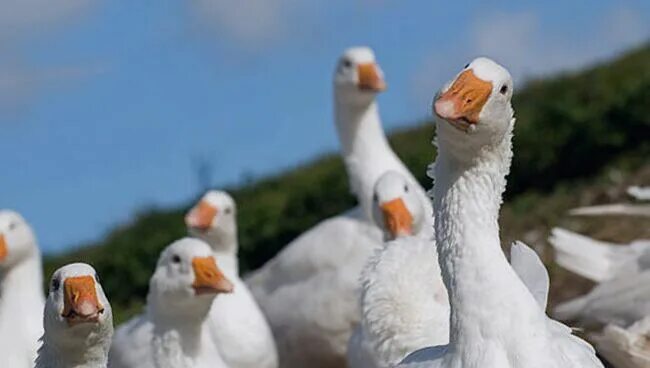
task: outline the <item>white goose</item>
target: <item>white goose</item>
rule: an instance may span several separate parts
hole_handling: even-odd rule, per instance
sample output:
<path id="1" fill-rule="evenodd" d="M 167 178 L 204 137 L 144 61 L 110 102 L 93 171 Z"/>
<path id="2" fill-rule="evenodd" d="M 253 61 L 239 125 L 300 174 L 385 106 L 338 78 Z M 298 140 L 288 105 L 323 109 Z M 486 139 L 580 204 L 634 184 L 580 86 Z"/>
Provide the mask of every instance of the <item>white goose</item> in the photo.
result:
<path id="1" fill-rule="evenodd" d="M 389 171 L 380 177 L 375 187 L 373 213 L 377 226 L 381 227 L 387 240 L 383 248 L 377 251 L 368 261 L 362 272 L 361 281 L 362 286 L 361 299 L 362 320 L 350 340 L 348 351 L 348 362 L 350 368 L 386 368 L 395 366 L 409 353 L 428 346 L 446 344 L 449 340 L 449 306 L 447 292 L 442 280 L 435 247 L 431 242 L 430 231 L 423 231 L 425 211 L 422 200 L 409 182 L 400 173 Z"/>
<path id="2" fill-rule="evenodd" d="M 599 352 L 603 357 L 615 367 L 620 368 L 645 368 L 650 367 L 650 346 L 647 344 L 650 339 L 650 315 L 633 324 L 626 329 L 612 324 L 606 326 L 602 332 L 592 337 Z"/>
<path id="3" fill-rule="evenodd" d="M 574 321 L 584 327 L 598 327 L 609 324 L 626 327 L 645 317 L 650 315 L 650 269 L 636 274 L 624 275 L 599 284 L 587 294 L 557 305 L 553 311 L 553 316 L 561 320 Z"/>
<path id="4" fill-rule="evenodd" d="M 334 94 L 336 125 L 350 184 L 361 206 L 338 216 L 323 221 L 286 246 L 280 253 L 249 278 L 247 282 L 268 319 L 276 339 L 282 367 L 339 367 L 345 364 L 347 343 L 353 328 L 360 319 L 358 303 L 358 277 L 366 260 L 382 243 L 381 233 L 372 223 L 370 217 L 373 185 L 381 174 L 389 170 L 400 172 L 424 198 L 424 192 L 390 147 L 382 129 L 375 96 L 386 87 L 372 50 L 365 47 L 357 47 L 346 50 L 337 65 L 334 77 Z"/>
<path id="5" fill-rule="evenodd" d="M 618 278 L 636 274 L 650 268 L 650 240 L 646 239 L 634 241 L 626 245 L 610 243 L 596 240 L 580 234 L 561 228 L 554 228 L 548 242 L 555 248 L 555 260 L 561 266 L 579 275 L 598 283 Z"/>
<path id="6" fill-rule="evenodd" d="M 41 255 L 34 235 L 30 227 L 18 213 L 2 209 L 0 214 L 0 360 L 8 367 L 23 368 L 32 367 L 38 347 L 38 339 L 43 335 L 42 320 L 44 301 L 42 282 Z"/>
<path id="7" fill-rule="evenodd" d="M 230 293 L 233 287 L 217 267 L 211 248 L 201 240 L 185 238 L 171 244 L 162 252 L 150 282 L 146 311 L 143 315 L 137 316 L 117 329 L 110 355 L 111 367 L 120 368 L 227 368 L 204 327 L 214 298 L 219 293 Z"/>
<path id="8" fill-rule="evenodd" d="M 443 279 L 448 290 L 451 310 L 449 344 L 425 349 L 409 355 L 400 366 L 408 367 L 483 368 L 527 368 L 602 367 L 590 345 L 571 334 L 570 328 L 548 318 L 540 306 L 545 300 L 548 285 L 545 270 L 536 256 L 526 258 L 523 265 L 518 258 L 509 264 L 500 246 L 498 216 L 512 155 L 511 143 L 514 120 L 511 104 L 512 80 L 507 70 L 489 59 L 479 58 L 471 62 L 437 96 L 434 109 L 438 116 L 437 129 L 438 156 L 432 171 L 435 178 L 434 201 L 436 240 Z M 529 249 L 519 243 L 518 248 Z M 513 267 L 520 269 L 519 275 Z"/>
<path id="9" fill-rule="evenodd" d="M 213 253 L 225 275 L 234 285 L 233 292 L 215 299 L 209 315 L 208 326 L 210 334 L 223 358 L 230 368 L 278 368 L 278 358 L 273 335 L 265 318 L 245 283 L 239 278 L 237 253 L 238 249 L 236 211 L 236 205 L 232 197 L 225 192 L 212 190 L 206 193 L 197 205 L 190 210 L 185 219 L 190 235 L 204 240 L 212 249 Z"/>
<path id="10" fill-rule="evenodd" d="M 51 279 L 49 293 L 46 301 L 43 320 L 44 332 L 36 361 L 36 368 L 106 368 L 113 330 L 112 312 L 111 307 L 104 293 L 96 272 L 91 266 L 83 263 L 73 263 L 65 266 L 55 271 Z"/>

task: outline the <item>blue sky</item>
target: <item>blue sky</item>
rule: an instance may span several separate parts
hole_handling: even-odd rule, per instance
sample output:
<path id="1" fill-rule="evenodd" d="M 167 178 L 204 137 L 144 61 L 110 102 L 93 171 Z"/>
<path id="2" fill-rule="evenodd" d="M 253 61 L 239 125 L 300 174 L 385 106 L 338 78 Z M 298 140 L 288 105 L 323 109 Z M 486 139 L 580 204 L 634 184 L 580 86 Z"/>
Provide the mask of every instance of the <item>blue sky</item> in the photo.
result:
<path id="1" fill-rule="evenodd" d="M 214 186 L 239 182 L 244 175 L 260 176 L 290 167 L 338 147 L 331 115 L 331 71 L 340 52 L 348 46 L 364 44 L 374 47 L 390 88 L 379 97 L 384 125 L 389 129 L 415 122 L 428 114 L 429 99 L 441 83 L 476 55 L 489 55 L 510 68 L 520 86 L 526 78 L 580 67 L 608 57 L 650 38 L 650 1 L 515 1 L 335 0 L 188 0 L 182 1 L 0 0 L 0 165 L 4 172 L 0 184 L 0 207 L 19 210 L 32 223 L 46 252 L 54 252 L 100 237 L 114 225 L 128 221 L 138 209 L 148 206 L 170 206 L 186 202 L 200 190 L 194 167 L 199 157 L 214 167 Z"/>

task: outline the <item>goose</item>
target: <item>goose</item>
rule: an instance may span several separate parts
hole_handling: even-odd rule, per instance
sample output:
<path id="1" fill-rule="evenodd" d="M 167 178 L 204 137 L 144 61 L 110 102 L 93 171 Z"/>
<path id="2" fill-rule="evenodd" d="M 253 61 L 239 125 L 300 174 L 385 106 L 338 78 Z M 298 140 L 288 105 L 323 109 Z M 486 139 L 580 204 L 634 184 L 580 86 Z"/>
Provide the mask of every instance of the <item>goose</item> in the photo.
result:
<path id="1" fill-rule="evenodd" d="M 38 339 L 43 335 L 42 322 L 43 308 L 45 303 L 42 285 L 42 275 L 41 258 L 36 239 L 29 225 L 20 214 L 10 210 L 0 210 L 0 356 L 4 366 L 19 368 L 32 368 L 38 346 Z"/>
<path id="2" fill-rule="evenodd" d="M 213 254 L 219 261 L 219 265 L 225 275 L 234 284 L 233 293 L 222 295 L 214 300 L 208 319 L 208 329 L 222 357 L 230 368 L 278 368 L 278 358 L 274 338 L 264 315 L 246 285 L 239 276 L 237 255 L 238 249 L 236 211 L 236 203 L 230 195 L 223 191 L 212 190 L 207 192 L 195 206 L 186 214 L 185 221 L 190 235 L 204 241 L 211 247 Z"/>
<path id="3" fill-rule="evenodd" d="M 218 293 L 231 293 L 234 287 L 217 266 L 212 250 L 206 243 L 198 239 L 184 238 L 174 242 L 162 251 L 150 283 L 145 313 L 133 318 L 117 329 L 110 355 L 112 368 L 206 368 L 210 367 L 219 368 L 228 367 L 211 341 L 204 325 L 213 301 Z"/>
<path id="4" fill-rule="evenodd" d="M 348 362 L 350 368 L 386 368 L 395 366 L 409 353 L 428 346 L 446 344 L 449 340 L 449 306 L 447 293 L 441 277 L 435 248 L 427 231 L 423 230 L 425 211 L 417 192 L 411 189 L 411 185 L 400 173 L 389 171 L 382 175 L 375 185 L 373 215 L 376 223 L 383 231 L 386 242 L 367 262 L 361 274 L 361 301 L 362 319 L 351 337 L 348 350 Z"/>
<path id="5" fill-rule="evenodd" d="M 638 186 L 631 186 L 627 188 L 627 194 L 639 201 L 650 201 L 650 186 L 644 186 L 646 187 Z"/>
<path id="6" fill-rule="evenodd" d="M 650 240 L 646 239 L 634 241 L 626 245 L 599 241 L 577 233 L 561 228 L 553 228 L 549 240 L 555 251 L 555 261 L 561 266 L 581 276 L 598 283 L 629 275 L 636 274 L 650 268 Z"/>
<path id="7" fill-rule="evenodd" d="M 103 290 L 97 274 L 93 267 L 84 263 L 73 263 L 62 267 L 53 273 L 44 309 L 43 322 L 44 332 L 36 361 L 35 368 L 106 368 L 113 330 L 112 312 L 111 307 Z"/>
<path id="8" fill-rule="evenodd" d="M 424 191 L 389 146 L 381 125 L 376 97 L 386 87 L 382 73 L 370 47 L 353 47 L 345 51 L 337 63 L 334 75 L 334 101 L 336 126 L 341 146 L 341 152 L 351 188 L 359 204 L 356 208 L 323 221 L 302 234 L 246 280 L 253 294 L 267 317 L 275 337 L 282 367 L 339 367 L 345 365 L 347 344 L 353 328 L 360 321 L 360 310 L 357 302 L 359 289 L 358 278 L 367 258 L 382 244 L 382 232 L 372 224 L 372 189 L 379 176 L 389 170 L 398 171 L 410 182 L 422 198 L 426 198 Z M 432 221 L 429 214 L 426 221 Z"/>
<path id="9" fill-rule="evenodd" d="M 576 216 L 627 216 L 650 217 L 650 205 L 644 204 L 632 204 L 619 203 L 613 204 L 599 205 L 575 208 L 569 211 L 569 214 Z"/>
<path id="10" fill-rule="evenodd" d="M 603 367 L 591 345 L 573 335 L 570 328 L 547 317 L 544 310 L 548 287 L 548 274 L 536 254 L 521 242 L 515 243 L 515 252 L 530 255 L 513 259 L 509 265 L 500 245 L 498 215 L 512 156 L 511 143 L 514 125 L 514 112 L 511 105 L 512 80 L 508 71 L 492 60 L 482 57 L 472 61 L 436 96 L 433 108 L 436 116 L 438 156 L 429 174 L 434 177 L 433 204 L 435 219 L 435 235 L 442 277 L 448 291 L 450 306 L 450 340 L 448 344 L 429 347 L 410 354 L 399 366 L 413 368 L 461 368 Z"/>
<path id="11" fill-rule="evenodd" d="M 583 327 L 590 328 L 595 328 L 610 324 L 627 327 L 646 316 L 650 315 L 650 269 L 636 274 L 623 274 L 613 279 L 599 284 L 586 294 L 559 304 L 553 309 L 553 316 L 559 320 L 572 321 Z"/>
<path id="12" fill-rule="evenodd" d="M 628 328 L 624 328 L 616 325 L 607 325 L 602 332 L 592 337 L 599 352 L 606 360 L 618 368 L 646 368 L 650 366 L 650 347 L 647 342 L 650 338 L 650 315 L 636 322 Z"/>

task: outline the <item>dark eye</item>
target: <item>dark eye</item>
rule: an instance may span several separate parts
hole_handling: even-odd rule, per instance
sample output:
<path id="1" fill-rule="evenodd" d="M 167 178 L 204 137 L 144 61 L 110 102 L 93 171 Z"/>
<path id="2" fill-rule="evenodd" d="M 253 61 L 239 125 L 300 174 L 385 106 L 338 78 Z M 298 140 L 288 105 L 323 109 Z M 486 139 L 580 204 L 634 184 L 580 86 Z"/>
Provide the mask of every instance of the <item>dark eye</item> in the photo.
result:
<path id="1" fill-rule="evenodd" d="M 99 284 L 101 284 L 101 281 L 99 276 L 98 273 L 95 273 L 94 277 L 96 282 Z"/>
<path id="2" fill-rule="evenodd" d="M 175 254 L 172 258 L 172 262 L 175 263 L 180 263 L 181 261 L 181 260 L 180 256 L 176 255 Z"/>
<path id="3" fill-rule="evenodd" d="M 18 223 L 14 222 L 11 222 L 9 225 L 8 229 L 11 231 L 17 228 L 18 227 Z"/>
<path id="4" fill-rule="evenodd" d="M 466 69 L 471 65 L 469 63 L 465 65 L 464 68 L 465 69 Z"/>
<path id="5" fill-rule="evenodd" d="M 408 193 L 409 192 L 409 188 L 406 184 L 404 187 L 404 192 Z"/>
<path id="6" fill-rule="evenodd" d="M 225 214 L 231 214 L 232 210 L 230 207 L 228 207 L 224 210 Z"/>
<path id="7" fill-rule="evenodd" d="M 51 289 L 54 293 L 55 292 L 59 290 L 60 286 L 60 280 L 59 278 L 55 278 L 52 280 Z"/>
<path id="8" fill-rule="evenodd" d="M 342 62 L 343 67 L 346 68 L 350 68 L 352 66 L 352 62 L 350 60 L 346 59 L 345 58 Z"/>
<path id="9" fill-rule="evenodd" d="M 373 196 L 373 201 L 378 202 L 378 196 L 376 192 Z"/>
<path id="10" fill-rule="evenodd" d="M 501 95 L 502 94 L 506 94 L 508 90 L 508 86 L 507 85 L 503 85 L 500 90 Z"/>

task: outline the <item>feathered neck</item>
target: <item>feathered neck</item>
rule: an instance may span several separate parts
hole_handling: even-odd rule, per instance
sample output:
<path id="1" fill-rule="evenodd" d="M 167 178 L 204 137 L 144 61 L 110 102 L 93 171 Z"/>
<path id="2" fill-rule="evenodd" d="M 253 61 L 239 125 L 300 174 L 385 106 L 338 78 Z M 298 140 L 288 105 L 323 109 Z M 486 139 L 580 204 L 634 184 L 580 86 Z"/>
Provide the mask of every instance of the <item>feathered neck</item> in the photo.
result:
<path id="1" fill-rule="evenodd" d="M 157 304 L 148 299 L 147 308 L 147 314 L 154 324 L 153 339 L 154 358 L 160 368 L 167 367 L 173 368 L 194 367 L 201 353 L 203 326 L 212 303 L 198 303 L 180 312 L 176 313 L 166 305 L 157 308 Z"/>
<path id="2" fill-rule="evenodd" d="M 39 325 L 43 324 L 41 318 L 44 305 L 44 297 L 42 285 L 42 270 L 40 252 L 34 250 L 32 255 L 10 269 L 0 273 L 0 330 L 6 326 L 21 326 L 20 330 L 11 332 L 14 333 L 24 330 L 24 327 L 36 323 Z"/>
<path id="3" fill-rule="evenodd" d="M 529 324 L 542 316 L 535 301 L 510 266 L 500 246 L 498 217 L 512 156 L 512 137 L 513 119 L 509 129 L 500 142 L 485 146 L 473 154 L 471 159 L 458 150 L 456 139 L 448 140 L 438 136 L 438 156 L 433 169 L 435 182 L 433 191 L 437 248 L 443 280 L 449 292 L 450 306 L 450 343 L 468 347 L 493 338 L 498 340 L 499 336 L 512 335 L 514 331 L 503 331 L 518 323 Z M 497 314 L 507 315 L 511 323 L 507 326 L 499 323 L 500 319 L 492 318 Z"/>
<path id="4" fill-rule="evenodd" d="M 41 340 L 42 344 L 38 352 L 35 368 L 106 368 L 108 363 L 108 355 L 110 347 L 112 334 L 112 326 L 88 333 L 85 338 L 67 339 L 55 339 L 49 336 L 46 332 Z"/>
<path id="5" fill-rule="evenodd" d="M 238 245 L 237 234 L 236 232 L 228 234 L 221 232 L 209 232 L 202 234 L 190 234 L 206 242 L 210 246 L 214 253 L 218 265 L 227 277 L 239 276 L 238 257 Z"/>
<path id="6" fill-rule="evenodd" d="M 378 178 L 387 170 L 393 170 L 403 173 L 415 182 L 415 180 L 392 150 L 389 145 L 382 127 L 377 102 L 373 99 L 366 102 L 352 101 L 350 97 L 342 93 L 335 93 L 335 114 L 337 131 L 341 145 L 342 155 L 346 168 L 351 189 L 369 217 L 371 212 L 373 186 Z"/>

